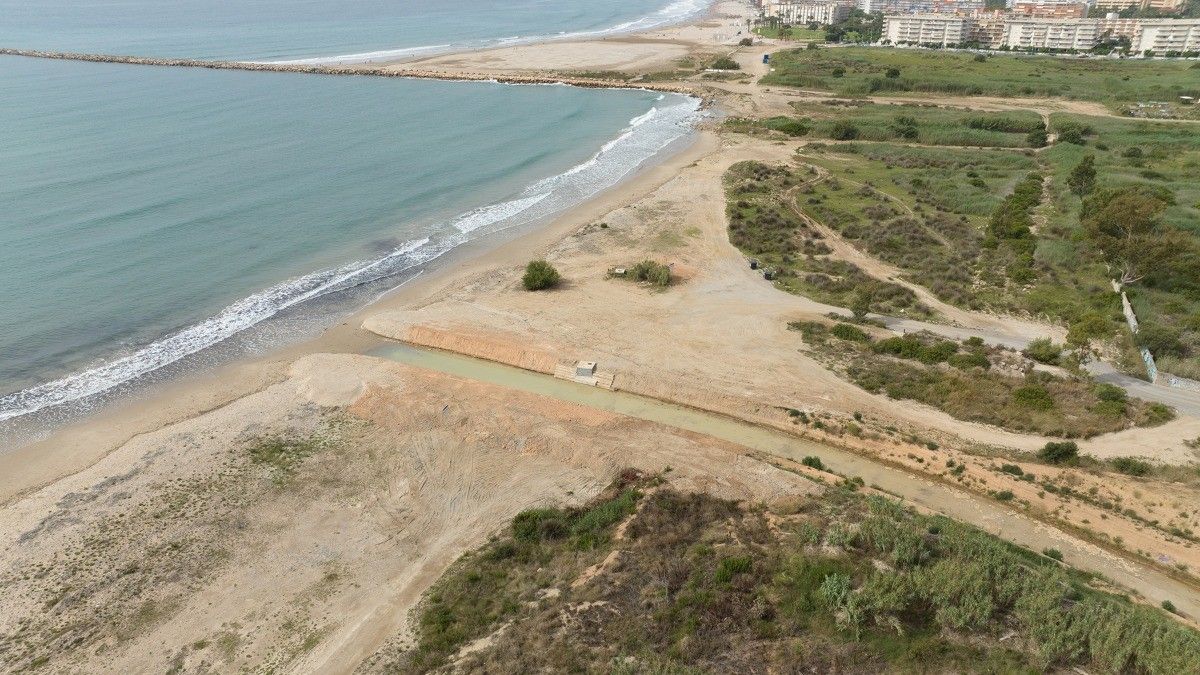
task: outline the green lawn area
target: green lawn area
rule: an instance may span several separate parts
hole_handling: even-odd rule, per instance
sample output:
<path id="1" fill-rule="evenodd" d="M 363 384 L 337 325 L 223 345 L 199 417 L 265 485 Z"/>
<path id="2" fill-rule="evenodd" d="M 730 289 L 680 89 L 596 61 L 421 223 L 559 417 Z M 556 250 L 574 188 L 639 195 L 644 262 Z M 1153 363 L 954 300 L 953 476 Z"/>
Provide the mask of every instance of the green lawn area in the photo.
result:
<path id="1" fill-rule="evenodd" d="M 799 41 L 815 41 L 824 42 L 825 38 L 825 33 L 823 29 L 819 29 L 813 30 L 806 27 L 792 27 L 785 29 L 781 27 L 760 26 L 755 28 L 753 32 L 765 38 L 778 39 L 787 39 Z"/>
<path id="2" fill-rule="evenodd" d="M 1200 94 L 1200 65 L 1194 61 L 1154 61 L 1064 58 L 1041 56 L 989 56 L 981 62 L 969 53 L 887 48 L 849 47 L 839 48 L 783 50 L 772 55 L 773 72 L 763 79 L 764 84 L 792 86 L 833 91 L 843 95 L 884 94 L 902 92 L 922 92 L 967 95 L 1018 96 L 1052 96 L 1117 104 L 1141 101 L 1177 101 L 1179 94 Z M 1190 116 L 1200 115 L 1193 106 L 1177 108 Z M 889 69 L 899 70 L 898 77 L 886 77 Z"/>

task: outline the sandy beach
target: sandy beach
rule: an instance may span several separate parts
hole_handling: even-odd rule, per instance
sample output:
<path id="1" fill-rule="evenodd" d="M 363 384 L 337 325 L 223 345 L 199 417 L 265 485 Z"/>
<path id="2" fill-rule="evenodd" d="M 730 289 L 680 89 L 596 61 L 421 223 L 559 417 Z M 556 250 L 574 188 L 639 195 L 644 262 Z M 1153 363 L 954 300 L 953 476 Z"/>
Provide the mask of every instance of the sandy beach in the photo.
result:
<path id="1" fill-rule="evenodd" d="M 0 619 L 0 670 L 20 670 L 52 656 L 55 671 L 211 671 L 366 672 L 411 641 L 409 612 L 446 567 L 527 507 L 587 501 L 625 467 L 665 473 L 671 486 L 754 503 L 818 492 L 811 469 L 716 438 L 370 356 L 382 344 L 411 343 L 546 373 L 580 360 L 590 361 L 621 390 L 794 434 L 806 442 L 843 448 L 961 500 L 1006 486 L 1023 502 L 1021 524 L 1131 574 L 1153 569 L 1196 591 L 1178 605 L 1200 608 L 1200 552 L 1191 544 L 1084 502 L 1065 505 L 1033 484 L 1004 482 L 993 469 L 999 458 L 1041 447 L 1045 438 L 957 420 L 941 411 L 868 393 L 835 375 L 803 351 L 788 322 L 846 311 L 780 291 L 751 269 L 728 239 L 722 177 L 738 161 L 794 162 L 799 143 L 732 135 L 705 123 L 688 146 L 534 231 L 471 243 L 448 254 L 437 269 L 396 289 L 314 340 L 165 385 L 28 446 L 0 454 L 0 581 L 8 609 Z M 736 47 L 751 8 L 728 0 L 694 24 L 587 42 L 557 42 L 411 60 L 386 67 L 457 73 L 545 74 L 616 71 L 636 80 L 700 55 L 733 54 L 749 76 L 764 74 L 760 55 L 771 46 Z M 1088 493 L 1117 499 L 1146 518 L 1164 518 L 1200 497 L 1193 487 L 1036 466 Z M 1140 455 L 1178 466 L 1197 461 L 1197 451 L 1182 442 L 1200 436 L 1200 419 L 1184 415 L 1166 425 L 1105 435 L 1079 443 L 1093 457 Z M 746 80 L 716 82 L 694 71 L 682 83 L 725 115 L 763 116 L 786 110 L 796 94 L 760 88 Z M 945 307 L 958 329 L 986 335 L 1037 337 L 1057 330 L 1027 319 L 970 313 Z M 670 263 L 675 284 L 654 290 L 607 274 L 646 258 Z M 548 293 L 528 293 L 519 286 L 524 264 L 544 258 L 560 269 L 565 283 Z M 798 429 L 789 408 L 825 421 L 828 430 Z M 965 466 L 965 479 L 952 484 L 939 472 L 949 458 Z M 1162 591 L 1151 579 L 1135 591 L 1157 603 Z M 1104 538 L 1081 525 L 1103 520 Z M 845 433 L 856 420 L 869 434 Z"/>

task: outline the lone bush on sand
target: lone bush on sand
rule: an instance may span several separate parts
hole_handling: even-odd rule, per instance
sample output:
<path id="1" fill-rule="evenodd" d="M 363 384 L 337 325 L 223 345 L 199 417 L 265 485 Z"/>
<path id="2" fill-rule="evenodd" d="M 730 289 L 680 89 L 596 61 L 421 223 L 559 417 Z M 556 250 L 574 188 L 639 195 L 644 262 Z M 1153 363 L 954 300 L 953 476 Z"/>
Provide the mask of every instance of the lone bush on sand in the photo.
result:
<path id="1" fill-rule="evenodd" d="M 629 271 L 629 277 L 635 281 L 642 282 L 646 282 L 661 287 L 665 287 L 669 285 L 671 280 L 670 266 L 651 260 L 645 260 L 634 265 Z"/>
<path id="2" fill-rule="evenodd" d="M 545 260 L 536 260 L 528 263 L 522 282 L 525 290 L 534 291 L 552 288 L 560 282 L 561 278 L 557 270 Z"/>

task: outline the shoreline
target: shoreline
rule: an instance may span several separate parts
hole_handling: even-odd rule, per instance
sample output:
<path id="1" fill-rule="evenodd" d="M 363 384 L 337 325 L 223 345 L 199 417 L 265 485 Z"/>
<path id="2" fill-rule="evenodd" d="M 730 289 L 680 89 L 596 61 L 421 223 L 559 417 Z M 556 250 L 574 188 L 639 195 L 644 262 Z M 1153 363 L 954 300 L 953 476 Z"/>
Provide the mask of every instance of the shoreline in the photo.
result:
<path id="1" fill-rule="evenodd" d="M 149 385 L 146 390 L 101 406 L 100 410 L 70 422 L 43 438 L 0 453 L 0 474 L 8 478 L 0 486 L 0 505 L 7 505 L 25 495 L 92 466 L 134 438 L 204 414 L 261 391 L 285 379 L 289 364 L 307 355 L 326 353 L 361 353 L 388 341 L 360 327 L 371 314 L 429 302 L 455 281 L 492 267 L 524 264 L 535 251 L 546 248 L 572 230 L 626 204 L 632 203 L 675 176 L 680 169 L 715 150 L 720 140 L 709 131 L 695 129 L 691 140 L 659 161 L 646 164 L 607 189 L 553 217 L 547 222 L 504 230 L 465 242 L 437 259 L 432 273 L 421 273 L 354 311 L 314 338 L 277 347 L 261 357 L 239 358 L 216 368 L 188 373 L 168 381 Z"/>
<path id="2" fill-rule="evenodd" d="M 423 263 L 420 272 L 345 316 L 339 323 L 321 330 L 318 335 L 272 348 L 264 355 L 239 355 L 219 364 L 137 384 L 147 374 L 130 381 L 135 390 L 98 404 L 94 410 L 78 412 L 39 438 L 17 441 L 17 446 L 0 452 L 0 473 L 11 479 L 0 487 L 0 505 L 70 473 L 54 455 L 67 453 L 81 457 L 66 463 L 80 469 L 95 462 L 136 435 L 217 409 L 282 379 L 286 362 L 316 351 L 347 351 L 339 334 L 367 333 L 351 327 L 375 308 L 387 308 L 399 298 L 412 298 L 454 272 L 462 272 L 466 261 L 486 259 L 493 248 L 503 249 L 527 238 L 545 245 L 554 242 L 570 229 L 561 223 L 576 222 L 575 213 L 606 203 L 596 216 L 636 200 L 643 177 L 650 171 L 666 180 L 678 173 L 678 160 L 707 143 L 714 150 L 719 139 L 704 136 L 701 119 L 689 133 L 661 150 L 615 184 L 564 212 L 460 244 L 430 263 Z M 104 63 L 340 75 L 358 75 L 451 81 L 495 82 L 517 86 L 554 84 L 590 88 L 656 91 L 698 98 L 701 112 L 712 108 L 716 92 L 705 84 L 673 84 L 539 74 L 470 73 L 436 70 L 407 70 L 405 62 L 387 61 L 346 66 L 328 65 L 262 64 L 96 55 L 0 48 L 0 56 Z M 671 36 L 673 41 L 701 48 L 711 36 L 704 27 L 732 6 L 744 7 L 742 0 L 713 0 L 705 12 L 682 22 L 640 31 L 578 41 L 550 41 L 512 47 L 492 47 L 439 55 L 434 58 L 475 56 L 494 49 L 532 49 L 552 45 L 572 47 L 646 40 L 661 46 L 656 37 Z M 345 344 L 362 346 L 377 338 L 365 338 L 346 337 Z M 26 466 L 35 478 L 16 478 Z M 671 147 L 690 136 L 689 147 Z M 698 30 L 698 34 L 679 39 L 679 33 Z M 128 416 L 144 422 L 128 426 Z M 558 233 L 542 239 L 539 232 Z M 59 451 L 56 443 L 71 449 Z M 203 351 L 220 347 L 218 342 Z M 656 156 L 667 152 L 665 160 Z"/>

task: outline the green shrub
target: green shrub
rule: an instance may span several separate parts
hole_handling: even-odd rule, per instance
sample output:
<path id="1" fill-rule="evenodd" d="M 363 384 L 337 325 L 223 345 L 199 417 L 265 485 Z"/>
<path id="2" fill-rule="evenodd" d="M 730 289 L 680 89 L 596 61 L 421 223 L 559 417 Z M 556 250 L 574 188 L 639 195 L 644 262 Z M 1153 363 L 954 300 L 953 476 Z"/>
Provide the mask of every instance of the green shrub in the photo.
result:
<path id="1" fill-rule="evenodd" d="M 850 324 L 842 323 L 838 323 L 832 328 L 831 332 L 834 336 L 844 340 L 858 342 L 870 342 L 870 336 L 859 327 Z"/>
<path id="2" fill-rule="evenodd" d="M 1010 464 L 1003 464 L 1000 469 L 1001 472 L 1016 476 L 1024 476 L 1024 471 L 1018 465 Z"/>
<path id="3" fill-rule="evenodd" d="M 729 583 L 735 575 L 749 572 L 752 568 L 752 559 L 748 556 L 742 556 L 722 559 L 718 565 L 714 575 L 715 581 L 719 583 Z"/>
<path id="4" fill-rule="evenodd" d="M 784 133 L 790 136 L 797 137 L 803 136 L 809 133 L 811 128 L 806 120 L 782 116 L 765 119 L 762 123 L 766 128 Z"/>
<path id="5" fill-rule="evenodd" d="M 1008 490 L 1003 490 L 996 493 L 995 494 L 996 499 L 1003 501 L 1011 501 L 1015 497 L 1014 493 Z"/>
<path id="6" fill-rule="evenodd" d="M 1170 613 L 1175 614 L 1178 612 L 1175 606 L 1172 602 L 1168 600 L 1164 600 L 1161 604 L 1162 609 Z"/>
<path id="7" fill-rule="evenodd" d="M 1037 384 L 1030 384 L 1018 388 L 1014 390 L 1012 395 L 1013 401 L 1022 406 L 1033 409 L 1040 410 L 1049 410 L 1053 408 L 1055 404 L 1054 398 L 1045 387 Z"/>
<path id="8" fill-rule="evenodd" d="M 1039 451 L 1038 456 L 1041 460 L 1054 464 L 1061 464 L 1072 462 L 1078 458 L 1078 447 L 1076 443 L 1071 441 L 1066 441 L 1062 442 L 1049 442 Z"/>
<path id="9" fill-rule="evenodd" d="M 728 57 L 721 57 L 712 62 L 711 68 L 719 70 L 740 70 L 740 65 L 732 59 Z"/>
<path id="10" fill-rule="evenodd" d="M 1165 423 L 1175 419 L 1176 415 L 1173 409 L 1161 403 L 1156 402 L 1149 405 L 1147 413 L 1147 423 L 1150 425 L 1157 425 Z"/>
<path id="11" fill-rule="evenodd" d="M 647 282 L 660 287 L 665 287 L 669 285 L 671 280 L 671 274 L 669 266 L 650 260 L 645 260 L 633 266 L 628 272 L 629 278 L 641 282 Z"/>
<path id="12" fill-rule="evenodd" d="M 1133 476 L 1144 476 L 1149 474 L 1152 470 L 1152 465 L 1145 461 L 1130 457 L 1118 457 L 1110 460 L 1111 466 L 1116 470 L 1121 473 Z"/>
<path id="13" fill-rule="evenodd" d="M 966 353 L 959 353 L 950 357 L 947 362 L 953 367 L 965 370 L 976 368 L 990 369 L 991 363 L 986 354 L 979 352 L 968 352 Z"/>
<path id="14" fill-rule="evenodd" d="M 1109 402 L 1119 402 L 1123 403 L 1127 401 L 1127 392 L 1119 386 L 1107 383 L 1100 383 L 1095 390 L 1095 394 L 1099 400 Z"/>
<path id="15" fill-rule="evenodd" d="M 836 140 L 847 141 L 857 139 L 860 132 L 857 126 L 850 122 L 843 120 L 838 120 L 830 127 L 830 137 Z"/>
<path id="16" fill-rule="evenodd" d="M 806 456 L 801 461 L 802 465 L 819 470 L 824 470 L 825 468 L 821 459 L 816 456 Z"/>
<path id="17" fill-rule="evenodd" d="M 557 270 L 545 260 L 537 260 L 529 262 L 521 282 L 526 290 L 533 291 L 548 289 L 554 287 L 560 282 L 561 278 Z"/>
<path id="18" fill-rule="evenodd" d="M 1047 557 L 1061 562 L 1064 558 L 1063 554 L 1059 550 L 1052 548 L 1047 548 L 1043 550 L 1043 554 Z"/>
<path id="19" fill-rule="evenodd" d="M 514 539 L 519 541 L 534 542 L 542 539 L 544 523 L 558 523 L 562 525 L 565 535 L 566 525 L 563 512 L 557 509 L 531 509 L 520 512 L 513 520 L 511 526 Z M 547 529 L 552 531 L 558 529 L 552 526 Z"/>
<path id="20" fill-rule="evenodd" d="M 1053 344 L 1049 338 L 1040 338 L 1031 342 L 1023 352 L 1024 355 L 1033 360 L 1042 363 L 1054 365 L 1058 365 L 1062 352 L 1062 347 L 1058 345 Z"/>

